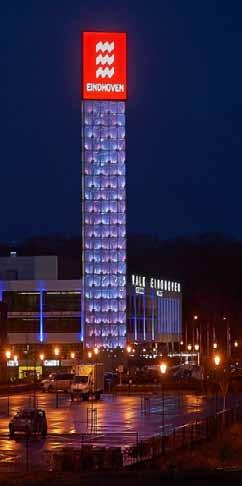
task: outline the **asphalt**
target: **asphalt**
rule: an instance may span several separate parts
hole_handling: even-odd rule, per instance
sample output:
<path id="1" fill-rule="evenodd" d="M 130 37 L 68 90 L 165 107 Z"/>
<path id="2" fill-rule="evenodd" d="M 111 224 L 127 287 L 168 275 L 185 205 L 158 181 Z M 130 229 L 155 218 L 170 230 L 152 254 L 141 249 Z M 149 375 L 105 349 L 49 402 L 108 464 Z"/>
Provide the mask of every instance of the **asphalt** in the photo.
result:
<path id="1" fill-rule="evenodd" d="M 170 434 L 174 428 L 215 413 L 215 399 L 190 393 L 164 393 L 164 415 L 165 431 L 162 426 L 163 397 L 147 395 L 145 409 L 144 408 L 144 400 L 141 395 L 134 394 L 128 395 L 103 395 L 102 400 L 98 402 L 79 402 L 71 403 L 69 396 L 60 393 L 57 400 L 55 394 L 37 392 L 36 396 L 37 406 L 45 410 L 48 422 L 48 435 L 46 439 L 31 439 L 28 444 L 21 438 L 10 440 L 8 433 L 7 396 L 0 396 L 0 467 L 25 460 L 26 452 L 26 445 L 31 455 L 31 463 L 37 462 L 40 453 L 57 450 L 65 446 L 77 447 L 86 442 L 101 446 L 119 446 L 126 447 L 133 444 L 140 439 L 163 433 Z M 16 394 L 10 397 L 10 417 L 21 408 L 30 406 L 33 402 L 33 393 Z M 223 407 L 223 398 L 218 396 L 217 405 L 217 412 Z M 228 397 L 228 406 L 235 405 L 233 397 Z"/>

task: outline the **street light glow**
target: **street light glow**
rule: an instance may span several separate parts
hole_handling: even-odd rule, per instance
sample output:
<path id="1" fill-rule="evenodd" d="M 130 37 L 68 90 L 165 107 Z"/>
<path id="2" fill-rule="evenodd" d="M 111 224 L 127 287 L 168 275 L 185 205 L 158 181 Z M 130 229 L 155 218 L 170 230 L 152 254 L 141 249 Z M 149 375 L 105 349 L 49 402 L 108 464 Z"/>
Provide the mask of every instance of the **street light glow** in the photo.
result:
<path id="1" fill-rule="evenodd" d="M 217 343 L 215 343 L 217 342 L 213 343 L 213 348 L 216 349 L 217 349 Z"/>
<path id="2" fill-rule="evenodd" d="M 99 354 L 99 351 L 98 347 L 95 347 L 94 350 L 94 354 L 97 355 Z"/>
<path id="3" fill-rule="evenodd" d="M 161 374 L 165 374 L 167 370 L 167 364 L 165 363 L 161 363 L 160 366 L 160 370 Z"/>
<path id="4" fill-rule="evenodd" d="M 54 350 L 54 355 L 57 356 L 59 355 L 60 351 L 58 347 L 55 347 Z"/>
<path id="5" fill-rule="evenodd" d="M 131 346 L 127 346 L 127 353 L 130 353 L 132 350 Z"/>
<path id="6" fill-rule="evenodd" d="M 221 359 L 219 355 L 215 355 L 214 358 L 214 362 L 215 366 L 219 366 L 219 365 L 221 361 Z"/>
<path id="7" fill-rule="evenodd" d="M 75 357 L 75 352 L 71 352 L 70 355 L 71 359 L 74 359 Z"/>
<path id="8" fill-rule="evenodd" d="M 92 356 L 92 352 L 90 350 L 88 353 L 88 358 L 91 358 Z"/>
<path id="9" fill-rule="evenodd" d="M 235 341 L 234 343 L 234 347 L 238 347 L 238 341 Z"/>
<path id="10" fill-rule="evenodd" d="M 194 349 L 196 350 L 194 351 L 199 351 L 199 344 L 195 344 Z"/>
<path id="11" fill-rule="evenodd" d="M 18 361 L 18 356 L 15 354 L 13 358 L 13 359 L 15 362 Z"/>
<path id="12" fill-rule="evenodd" d="M 6 359 L 10 359 L 11 355 L 11 351 L 10 350 L 6 350 L 5 354 L 6 358 Z"/>
<path id="13" fill-rule="evenodd" d="M 184 342 L 183 344 L 183 341 L 180 341 L 180 345 L 183 346 Z"/>
<path id="14" fill-rule="evenodd" d="M 195 320 L 199 319 L 198 318 L 198 315 L 194 315 L 193 318 Z"/>
<path id="15" fill-rule="evenodd" d="M 40 353 L 39 357 L 41 361 L 43 361 L 45 357 L 44 353 Z"/>
<path id="16" fill-rule="evenodd" d="M 187 347 L 188 351 L 191 351 L 192 349 L 192 345 L 190 344 L 189 343 Z"/>

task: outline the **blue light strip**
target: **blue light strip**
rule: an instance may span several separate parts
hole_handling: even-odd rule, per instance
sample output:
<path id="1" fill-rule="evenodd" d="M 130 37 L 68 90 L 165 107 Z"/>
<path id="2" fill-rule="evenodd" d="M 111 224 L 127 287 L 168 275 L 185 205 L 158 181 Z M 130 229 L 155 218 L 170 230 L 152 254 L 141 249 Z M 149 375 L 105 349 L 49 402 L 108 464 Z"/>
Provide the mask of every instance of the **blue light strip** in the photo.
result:
<path id="1" fill-rule="evenodd" d="M 152 341 L 156 340 L 155 339 L 154 321 L 154 313 L 155 297 L 155 293 L 154 288 L 151 295 L 152 301 Z"/>
<path id="2" fill-rule="evenodd" d="M 84 284 L 81 289 L 80 287 L 80 298 L 81 296 L 80 303 L 80 342 L 82 342 L 83 344 L 84 338 L 84 303 Z"/>
<path id="3" fill-rule="evenodd" d="M 133 294 L 134 302 L 134 336 L 136 342 L 137 339 L 137 304 L 136 300 L 137 298 L 136 293 L 134 288 Z"/>
<path id="4" fill-rule="evenodd" d="M 145 293 L 144 291 L 143 298 L 143 338 L 145 342 L 146 340 L 146 314 L 145 312 L 146 308 L 145 310 L 146 304 Z"/>
<path id="5" fill-rule="evenodd" d="M 40 322 L 39 323 L 39 338 L 40 342 L 43 342 L 44 338 L 43 340 L 43 290 L 40 290 L 40 307 L 39 318 Z"/>

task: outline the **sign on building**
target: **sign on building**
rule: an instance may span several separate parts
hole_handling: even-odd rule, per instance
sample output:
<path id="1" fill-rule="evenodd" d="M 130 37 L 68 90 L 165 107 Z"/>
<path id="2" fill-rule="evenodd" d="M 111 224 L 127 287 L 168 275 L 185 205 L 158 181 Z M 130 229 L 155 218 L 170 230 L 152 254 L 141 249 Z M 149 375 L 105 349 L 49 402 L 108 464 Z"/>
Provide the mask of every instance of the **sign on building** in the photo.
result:
<path id="1" fill-rule="evenodd" d="M 82 95 L 83 99 L 112 100 L 125 100 L 127 97 L 126 74 L 126 33 L 94 32 L 83 32 L 82 53 L 83 78 Z"/>

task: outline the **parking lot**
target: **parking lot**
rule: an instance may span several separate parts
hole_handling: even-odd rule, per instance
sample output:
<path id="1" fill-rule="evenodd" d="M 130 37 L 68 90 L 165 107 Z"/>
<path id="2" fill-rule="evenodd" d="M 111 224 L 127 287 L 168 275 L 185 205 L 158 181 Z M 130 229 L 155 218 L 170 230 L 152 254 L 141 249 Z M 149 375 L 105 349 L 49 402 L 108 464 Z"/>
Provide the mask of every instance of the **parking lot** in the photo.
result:
<path id="1" fill-rule="evenodd" d="M 163 434 L 162 420 L 163 400 L 161 395 L 147 395 L 145 402 L 143 396 L 134 394 L 128 395 L 114 395 L 104 394 L 100 402 L 76 402 L 72 403 L 69 396 L 65 394 L 59 394 L 58 401 L 55 393 L 43 393 L 37 392 L 36 397 L 37 407 L 45 409 L 48 421 L 48 435 L 46 439 L 30 439 L 28 447 L 31 452 L 31 464 L 38 463 L 40 452 L 60 449 L 64 446 L 73 447 L 79 447 L 84 443 L 91 443 L 95 445 L 110 446 L 120 446 L 125 447 L 135 444 L 137 440 L 159 434 Z M 206 397 L 192 393 L 166 393 L 164 397 L 165 427 L 165 433 L 170 434 L 174 428 L 193 421 L 198 418 L 214 414 L 215 410 L 215 402 L 214 398 L 207 399 Z M 6 414 L 7 410 L 7 396 L 0 396 L 0 422 L 1 426 L 0 445 L 0 463 L 1 467 L 16 460 L 16 456 L 23 457 L 26 446 L 26 441 L 20 438 L 10 440 L 8 433 L 9 418 Z M 27 407 L 33 403 L 33 395 L 29 393 L 10 396 L 10 415 L 15 414 L 21 407 Z M 222 396 L 217 400 L 217 410 L 222 408 Z M 232 398 L 227 401 L 232 405 Z"/>

